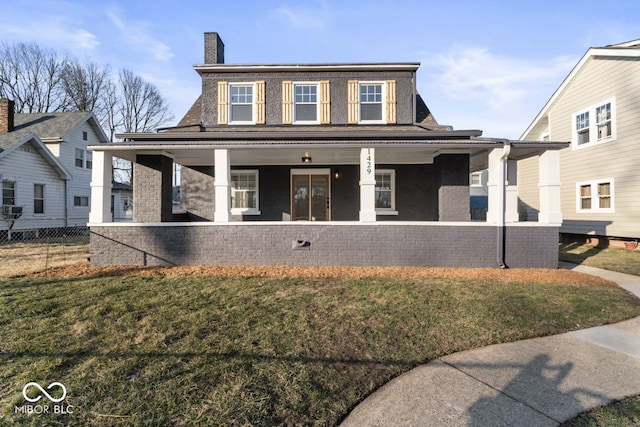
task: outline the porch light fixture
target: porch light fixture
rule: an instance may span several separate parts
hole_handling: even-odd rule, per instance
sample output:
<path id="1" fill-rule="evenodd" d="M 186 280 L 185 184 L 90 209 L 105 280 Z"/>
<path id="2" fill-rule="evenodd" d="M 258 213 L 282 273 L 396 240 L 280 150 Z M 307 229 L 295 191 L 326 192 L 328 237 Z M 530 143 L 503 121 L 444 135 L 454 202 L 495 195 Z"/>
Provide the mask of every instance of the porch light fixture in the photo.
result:
<path id="1" fill-rule="evenodd" d="M 337 168 L 334 172 L 334 176 L 335 180 L 338 180 L 340 177 L 340 173 L 338 169 Z"/>
<path id="2" fill-rule="evenodd" d="M 304 156 L 301 159 L 303 164 L 304 163 L 310 163 L 312 162 L 312 158 L 310 157 L 308 152 L 305 152 Z"/>

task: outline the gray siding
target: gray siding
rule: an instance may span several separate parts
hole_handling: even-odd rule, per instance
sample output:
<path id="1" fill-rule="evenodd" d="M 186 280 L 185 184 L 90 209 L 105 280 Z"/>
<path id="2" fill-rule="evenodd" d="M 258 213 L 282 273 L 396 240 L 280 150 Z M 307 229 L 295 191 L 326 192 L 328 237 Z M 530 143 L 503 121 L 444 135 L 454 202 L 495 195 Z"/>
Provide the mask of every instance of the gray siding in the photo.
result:
<path id="1" fill-rule="evenodd" d="M 331 112 L 331 124 L 347 124 L 347 80 L 374 81 L 396 80 L 397 124 L 413 124 L 414 118 L 412 72 L 392 71 L 377 71 L 370 72 L 283 72 L 263 74 L 259 73 L 206 73 L 202 75 L 202 119 L 205 126 L 217 126 L 217 81 L 238 82 L 244 82 L 265 81 L 265 100 L 266 124 L 277 125 L 282 125 L 282 81 L 287 80 L 304 82 L 326 80 L 330 80 Z"/>
<path id="2" fill-rule="evenodd" d="M 496 228 L 491 226 L 470 226 L 385 224 L 371 225 L 354 224 L 334 225 L 293 223 L 284 225 L 262 224 L 214 225 L 190 226 L 186 225 L 158 226 L 95 226 L 91 228 L 91 261 L 94 266 L 113 265 L 211 265 L 221 264 L 250 265 L 325 265 L 392 266 L 491 267 L 497 267 L 496 250 Z M 506 264 L 511 267 L 527 267 L 558 268 L 558 227 L 525 227 L 509 226 L 506 233 Z M 310 243 L 305 248 L 294 250 L 295 242 L 304 240 Z"/>

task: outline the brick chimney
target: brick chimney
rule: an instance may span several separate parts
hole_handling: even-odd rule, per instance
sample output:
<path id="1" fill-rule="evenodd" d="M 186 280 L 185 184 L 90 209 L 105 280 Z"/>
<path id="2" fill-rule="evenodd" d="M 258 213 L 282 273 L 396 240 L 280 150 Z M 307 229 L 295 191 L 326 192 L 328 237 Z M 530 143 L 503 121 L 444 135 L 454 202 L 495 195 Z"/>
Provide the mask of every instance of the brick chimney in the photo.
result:
<path id="1" fill-rule="evenodd" d="M 0 98 L 0 133 L 7 133 L 13 131 L 14 127 L 14 101 L 10 100 L 6 98 Z"/>
<path id="2" fill-rule="evenodd" d="M 204 32 L 204 56 L 205 64 L 224 64 L 224 44 L 221 39 L 217 32 Z"/>

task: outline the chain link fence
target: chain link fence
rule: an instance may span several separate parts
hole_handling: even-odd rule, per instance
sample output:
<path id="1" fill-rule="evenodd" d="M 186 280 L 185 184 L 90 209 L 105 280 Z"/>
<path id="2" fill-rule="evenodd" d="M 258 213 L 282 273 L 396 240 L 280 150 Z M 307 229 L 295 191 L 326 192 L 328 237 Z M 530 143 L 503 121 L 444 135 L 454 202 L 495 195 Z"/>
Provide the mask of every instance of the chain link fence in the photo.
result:
<path id="1" fill-rule="evenodd" d="M 86 226 L 86 219 L 68 220 L 54 218 L 40 219 L 27 219 L 19 218 L 15 220 L 0 218 L 0 276 L 10 276 L 45 270 L 49 268 L 64 266 L 88 260 L 89 254 L 89 230 Z"/>

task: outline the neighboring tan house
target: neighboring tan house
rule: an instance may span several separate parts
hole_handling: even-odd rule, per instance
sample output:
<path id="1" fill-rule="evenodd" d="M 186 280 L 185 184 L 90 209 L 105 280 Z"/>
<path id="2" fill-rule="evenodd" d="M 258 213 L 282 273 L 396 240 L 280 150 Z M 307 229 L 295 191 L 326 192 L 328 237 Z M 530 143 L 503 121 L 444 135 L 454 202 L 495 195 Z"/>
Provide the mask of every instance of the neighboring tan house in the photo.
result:
<path id="1" fill-rule="evenodd" d="M 640 239 L 640 39 L 624 43 L 589 49 L 545 105 L 522 135 L 521 139 L 563 140 L 571 141 L 571 146 L 560 151 L 561 210 L 564 217 L 560 233 L 601 236 L 607 238 Z M 526 159 L 519 163 L 519 185 L 523 220 L 535 220 L 540 206 L 536 197 L 539 177 L 536 159 Z"/>
<path id="2" fill-rule="evenodd" d="M 224 46 L 217 33 L 205 33 L 205 64 L 194 66 L 202 79 L 202 94 L 178 126 L 153 133 L 127 133 L 118 136 L 123 142 L 89 147 L 94 151 L 91 217 L 91 262 L 95 265 L 121 264 L 164 265 L 181 264 L 376 265 L 557 267 L 559 215 L 553 173 L 558 173 L 557 152 L 567 143 L 482 138 L 479 130 L 457 130 L 438 125 L 415 89 L 418 63 L 225 65 Z M 518 160 L 540 156 L 542 167 L 550 172 L 551 181 L 541 180 L 540 198 L 549 209 L 542 212 L 538 224 L 517 224 L 517 191 L 513 175 Z M 110 164 L 113 155 L 134 162 L 133 223 L 113 223 L 109 207 Z M 487 221 L 470 221 L 470 172 L 489 169 Z M 172 164 L 181 164 L 181 205 L 185 213 L 172 214 Z"/>
<path id="3" fill-rule="evenodd" d="M 69 227 L 85 227 L 88 221 L 90 206 L 90 186 L 92 162 L 92 154 L 86 145 L 104 143 L 107 139 L 93 114 L 85 112 L 44 113 L 30 114 L 14 113 L 14 103 L 7 99 L 0 99 L 0 184 L 2 188 L 2 210 L 0 214 L 0 239 L 18 238 L 41 234 L 45 228 L 51 231 Z"/>

